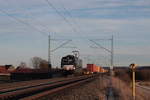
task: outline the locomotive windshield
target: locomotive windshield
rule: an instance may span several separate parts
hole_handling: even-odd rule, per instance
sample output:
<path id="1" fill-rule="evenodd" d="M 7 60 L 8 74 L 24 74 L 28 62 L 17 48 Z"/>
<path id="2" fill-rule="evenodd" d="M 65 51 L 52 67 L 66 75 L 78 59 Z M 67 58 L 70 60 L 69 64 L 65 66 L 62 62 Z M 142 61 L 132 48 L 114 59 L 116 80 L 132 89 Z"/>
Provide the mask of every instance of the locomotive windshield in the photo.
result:
<path id="1" fill-rule="evenodd" d="M 72 55 L 68 55 L 68 56 L 62 58 L 61 63 L 63 65 L 74 65 L 75 59 L 76 58 Z"/>

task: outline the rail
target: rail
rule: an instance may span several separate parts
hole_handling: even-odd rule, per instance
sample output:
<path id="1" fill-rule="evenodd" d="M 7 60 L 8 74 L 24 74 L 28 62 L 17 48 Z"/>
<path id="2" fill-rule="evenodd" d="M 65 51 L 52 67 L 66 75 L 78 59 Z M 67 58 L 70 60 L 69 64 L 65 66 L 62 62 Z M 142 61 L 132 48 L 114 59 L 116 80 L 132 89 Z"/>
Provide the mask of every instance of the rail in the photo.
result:
<path id="1" fill-rule="evenodd" d="M 19 99 L 24 100 L 35 100 L 46 95 L 47 95 L 51 94 L 56 93 L 69 87 L 71 87 L 87 82 L 92 80 L 96 78 L 99 75 L 85 75 L 87 76 L 74 77 L 74 78 L 61 81 L 53 82 L 52 83 L 50 82 L 37 85 L 26 86 L 17 88 L 9 89 L 1 90 L 0 93 L 0 100 L 21 100 Z"/>

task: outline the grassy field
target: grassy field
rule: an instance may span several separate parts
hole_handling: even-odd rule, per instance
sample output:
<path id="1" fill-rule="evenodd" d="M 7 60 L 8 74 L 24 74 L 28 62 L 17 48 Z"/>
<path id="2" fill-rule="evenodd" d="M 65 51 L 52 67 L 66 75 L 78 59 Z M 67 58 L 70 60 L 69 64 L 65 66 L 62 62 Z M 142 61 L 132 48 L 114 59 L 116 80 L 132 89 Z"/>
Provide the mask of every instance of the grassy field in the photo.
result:
<path id="1" fill-rule="evenodd" d="M 150 87 L 150 81 L 147 81 L 143 82 L 139 82 L 139 85 L 143 86 Z"/>
<path id="2" fill-rule="evenodd" d="M 9 81 L 10 79 L 10 75 L 9 74 L 3 75 L 5 74 L 1 75 L 0 76 L 0 83 L 4 83 L 5 81 Z"/>

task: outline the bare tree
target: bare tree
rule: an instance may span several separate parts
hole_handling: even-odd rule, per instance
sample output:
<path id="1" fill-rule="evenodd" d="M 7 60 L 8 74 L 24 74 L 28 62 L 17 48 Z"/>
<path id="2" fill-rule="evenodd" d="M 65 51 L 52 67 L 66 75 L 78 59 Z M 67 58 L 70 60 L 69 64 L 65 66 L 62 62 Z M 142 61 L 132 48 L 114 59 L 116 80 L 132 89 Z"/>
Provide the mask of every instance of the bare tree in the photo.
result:
<path id="1" fill-rule="evenodd" d="M 48 69 L 49 68 L 48 65 L 48 61 L 47 61 L 43 59 L 42 59 L 40 63 L 40 68 L 43 69 Z"/>
<path id="2" fill-rule="evenodd" d="M 44 69 L 48 68 L 48 62 L 45 60 L 39 57 L 34 57 L 30 59 L 32 60 L 31 61 L 33 68 L 38 69 Z"/>
<path id="3" fill-rule="evenodd" d="M 26 63 L 25 62 L 21 62 L 19 66 L 23 68 L 27 67 Z"/>

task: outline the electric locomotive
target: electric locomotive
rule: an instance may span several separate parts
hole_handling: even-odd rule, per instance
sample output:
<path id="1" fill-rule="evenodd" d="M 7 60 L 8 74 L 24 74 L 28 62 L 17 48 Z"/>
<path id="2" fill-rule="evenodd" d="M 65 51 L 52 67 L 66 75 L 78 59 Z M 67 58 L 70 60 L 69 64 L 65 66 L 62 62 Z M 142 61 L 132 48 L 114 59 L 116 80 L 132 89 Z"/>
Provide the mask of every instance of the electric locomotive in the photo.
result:
<path id="1" fill-rule="evenodd" d="M 79 57 L 72 55 L 68 55 L 64 57 L 62 57 L 61 62 L 61 67 L 63 70 L 63 75 L 67 75 L 71 74 L 78 73 L 82 70 L 82 61 L 83 60 L 79 59 Z"/>

